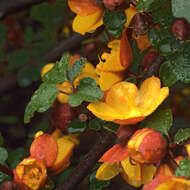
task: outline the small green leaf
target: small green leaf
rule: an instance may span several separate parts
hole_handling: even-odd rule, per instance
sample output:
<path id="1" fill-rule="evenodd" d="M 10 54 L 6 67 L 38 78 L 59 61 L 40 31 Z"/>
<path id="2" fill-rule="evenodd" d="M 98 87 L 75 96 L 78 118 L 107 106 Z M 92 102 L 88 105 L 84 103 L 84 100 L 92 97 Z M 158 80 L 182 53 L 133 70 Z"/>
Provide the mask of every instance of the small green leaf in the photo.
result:
<path id="1" fill-rule="evenodd" d="M 181 54 L 176 56 L 175 56 L 161 65 L 160 70 L 160 77 L 164 84 L 164 85 L 168 86 L 172 86 L 173 85 L 178 81 L 180 81 L 184 83 L 190 83 L 190 60 L 188 56 Z"/>
<path id="2" fill-rule="evenodd" d="M 106 130 L 116 134 L 119 127 L 119 125 L 111 122 L 108 122 L 102 126 L 104 127 L 102 128 L 106 129 Z"/>
<path id="3" fill-rule="evenodd" d="M 0 147 L 0 164 L 4 164 L 8 157 L 8 153 L 6 149 L 2 147 Z"/>
<path id="4" fill-rule="evenodd" d="M 110 183 L 110 181 L 104 181 L 96 179 L 96 172 L 98 171 L 94 171 L 90 176 L 90 190 L 101 190 L 105 187 L 108 187 Z"/>
<path id="5" fill-rule="evenodd" d="M 9 165 L 11 169 L 13 169 L 17 166 L 19 162 L 21 162 L 25 155 L 25 150 L 22 148 L 18 148 L 14 150 L 9 152 L 9 156 L 8 157 L 7 162 Z"/>
<path id="6" fill-rule="evenodd" d="M 4 142 L 2 134 L 0 132 L 0 146 L 3 145 L 3 141 Z"/>
<path id="7" fill-rule="evenodd" d="M 7 181 L 11 179 L 11 177 L 7 175 L 2 172 L 0 172 L 0 183 L 5 182 L 3 181 Z"/>
<path id="8" fill-rule="evenodd" d="M 81 73 L 82 69 L 84 66 L 87 60 L 85 58 L 81 58 L 75 61 L 74 62 L 72 65 L 72 67 L 68 67 L 68 78 L 71 82 Z"/>
<path id="9" fill-rule="evenodd" d="M 57 83 L 61 83 L 68 80 L 67 73 L 67 72 L 69 65 L 69 54 L 67 53 L 63 55 L 60 61 L 56 62 L 56 63 L 52 69 L 46 73 L 42 79 L 44 82 Z"/>
<path id="10" fill-rule="evenodd" d="M 82 122 L 77 118 L 73 120 L 68 124 L 67 128 L 67 132 L 70 133 L 79 133 L 83 132 L 86 128 L 86 123 Z"/>
<path id="11" fill-rule="evenodd" d="M 188 20 L 189 23 L 190 21 L 190 1 L 188 0 L 173 0 L 171 1 L 172 5 L 172 10 L 173 14 L 175 17 L 184 18 Z"/>
<path id="12" fill-rule="evenodd" d="M 92 120 L 89 122 L 89 128 L 97 131 L 101 129 L 101 124 L 98 118 L 96 118 Z"/>
<path id="13" fill-rule="evenodd" d="M 165 110 L 158 110 L 151 115 L 151 116 L 146 119 L 146 125 L 149 129 L 150 128 L 154 129 L 161 133 L 165 135 L 167 135 L 173 123 L 173 118 L 171 109 L 167 109 Z"/>
<path id="14" fill-rule="evenodd" d="M 175 176 L 182 176 L 188 178 L 190 177 L 190 160 L 187 158 L 183 158 L 180 162 L 179 166 L 176 170 L 175 172 Z"/>
<path id="15" fill-rule="evenodd" d="M 155 1 L 153 0 L 139 0 L 137 3 L 136 8 L 137 10 L 146 9 L 150 6 L 149 5 L 153 3 Z"/>
<path id="16" fill-rule="evenodd" d="M 31 118 L 33 117 L 35 111 L 40 112 L 40 113 L 43 112 L 47 111 L 54 102 L 59 91 L 56 85 L 57 84 L 46 83 L 42 83 L 38 89 L 36 90 L 32 96 L 30 101 L 27 106 L 25 110 L 24 119 L 24 123 L 29 123 Z"/>
<path id="17" fill-rule="evenodd" d="M 175 136 L 174 137 L 174 142 L 178 144 L 184 141 L 185 140 L 187 140 L 190 136 L 190 128 L 186 128 L 188 129 L 179 129 Z"/>
<path id="18" fill-rule="evenodd" d="M 79 85 L 78 88 L 77 92 L 70 95 L 68 103 L 73 107 L 79 106 L 83 101 L 92 102 L 96 102 L 100 100 L 103 96 L 103 92 L 100 88 L 96 86 L 96 81 L 91 78 L 85 78 L 81 80 Z"/>
<path id="19" fill-rule="evenodd" d="M 124 12 L 117 12 L 111 11 L 108 9 L 106 9 L 103 16 L 103 21 L 109 33 L 115 38 L 119 38 L 121 36 L 124 26 L 124 25 L 126 22 L 126 16 Z"/>
<path id="20" fill-rule="evenodd" d="M 45 187 L 40 190 L 53 190 L 55 186 L 54 181 L 50 179 L 48 179 L 48 182 L 47 182 Z"/>

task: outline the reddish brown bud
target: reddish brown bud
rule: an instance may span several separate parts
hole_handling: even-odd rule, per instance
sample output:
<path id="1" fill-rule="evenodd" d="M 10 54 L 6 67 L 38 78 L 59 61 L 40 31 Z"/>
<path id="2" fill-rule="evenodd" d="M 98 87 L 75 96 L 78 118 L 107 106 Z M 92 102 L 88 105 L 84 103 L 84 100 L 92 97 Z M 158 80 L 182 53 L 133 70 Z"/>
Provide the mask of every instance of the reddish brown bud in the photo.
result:
<path id="1" fill-rule="evenodd" d="M 129 126 L 121 125 L 117 131 L 117 137 L 121 143 L 125 145 L 134 132 L 135 131 L 133 126 Z"/>
<path id="2" fill-rule="evenodd" d="M 152 129 L 146 128 L 138 130 L 134 133 L 134 134 L 130 139 L 128 143 L 128 148 L 129 156 L 134 160 L 141 163 L 156 163 L 158 162 L 165 156 L 167 145 L 166 141 L 162 135 L 158 132 Z"/>
<path id="3" fill-rule="evenodd" d="M 180 18 L 176 19 L 173 23 L 171 27 L 171 31 L 175 37 L 176 36 L 179 40 L 185 40 L 190 39 L 190 24 L 186 21 L 187 20 L 183 18 Z"/>
<path id="4" fill-rule="evenodd" d="M 0 186 L 0 190 L 16 190 L 16 186 L 15 186 L 14 182 L 8 181 L 3 182 Z"/>
<path id="5" fill-rule="evenodd" d="M 143 71 L 148 70 L 150 66 L 151 66 L 156 59 L 158 55 L 158 53 L 154 51 L 151 51 L 149 52 L 144 56 L 142 60 L 141 71 Z"/>
<path id="6" fill-rule="evenodd" d="M 88 120 L 88 116 L 85 114 L 80 114 L 78 117 L 81 122 L 86 122 Z"/>
<path id="7" fill-rule="evenodd" d="M 118 10 L 119 8 L 119 10 L 123 9 L 123 10 L 129 7 L 129 2 L 126 0 L 103 0 L 104 4 L 104 5 L 107 9 L 114 10 Z"/>
<path id="8" fill-rule="evenodd" d="M 57 128 L 61 129 L 62 131 L 66 132 L 67 126 L 76 116 L 75 112 L 69 104 L 60 104 L 54 107 L 50 117 L 51 117 L 51 121 L 53 125 Z"/>

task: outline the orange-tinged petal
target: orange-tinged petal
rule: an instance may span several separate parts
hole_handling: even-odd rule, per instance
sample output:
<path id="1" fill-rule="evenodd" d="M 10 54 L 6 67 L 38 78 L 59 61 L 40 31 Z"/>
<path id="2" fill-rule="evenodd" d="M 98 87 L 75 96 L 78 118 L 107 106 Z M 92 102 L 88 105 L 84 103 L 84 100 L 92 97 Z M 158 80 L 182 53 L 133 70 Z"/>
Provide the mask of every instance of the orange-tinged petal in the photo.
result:
<path id="1" fill-rule="evenodd" d="M 49 71 L 54 67 L 54 63 L 50 63 L 48 64 L 47 64 L 42 68 L 41 73 L 41 77 L 42 77 Z"/>
<path id="2" fill-rule="evenodd" d="M 136 39 L 138 47 L 140 50 L 142 52 L 152 45 L 150 41 L 148 39 L 148 35 L 146 34 L 144 35 L 140 35 L 136 37 L 133 37 Z"/>
<path id="3" fill-rule="evenodd" d="M 125 10 L 125 13 L 127 18 L 127 22 L 125 23 L 125 27 L 128 27 L 132 19 L 135 15 L 137 12 L 136 8 L 132 5 L 131 4 L 129 8 Z"/>
<path id="4" fill-rule="evenodd" d="M 130 44 L 128 40 L 127 35 L 126 33 L 127 29 L 124 29 L 121 37 L 120 48 L 120 59 L 121 65 L 125 67 L 126 69 L 131 65 L 133 57 L 132 50 Z"/>
<path id="5" fill-rule="evenodd" d="M 141 116 L 139 117 L 135 117 L 127 119 L 121 120 L 117 119 L 113 120 L 113 122 L 121 125 L 126 125 L 135 124 L 143 120 L 144 120 L 145 117 Z"/>
<path id="6" fill-rule="evenodd" d="M 55 161 L 57 156 L 58 148 L 56 140 L 51 135 L 47 134 L 43 134 L 36 138 L 34 140 L 31 145 L 30 150 L 31 157 L 41 160 L 44 160 L 45 163 L 47 167 L 48 167 L 52 166 Z"/>
<path id="7" fill-rule="evenodd" d="M 134 103 L 134 99 L 137 94 L 138 90 L 135 84 L 127 82 L 121 82 L 116 84 L 115 84 L 109 91 L 106 98 L 106 104 L 113 108 L 122 115 L 122 118 L 117 117 L 117 119 L 127 119 L 133 117 L 137 117 L 141 116 L 141 114 L 138 109 L 135 105 Z"/>
<path id="8" fill-rule="evenodd" d="M 91 32 L 95 30 L 97 28 L 103 24 L 103 19 L 102 21 L 103 13 L 103 9 L 101 9 L 97 11 L 93 14 L 86 16 L 81 16 L 77 15 L 74 19 L 72 26 L 74 31 L 79 33 L 83 35 L 87 32 Z"/>
<path id="9" fill-rule="evenodd" d="M 70 165 L 70 161 L 69 160 L 65 162 L 64 162 L 61 168 L 54 170 L 50 170 L 49 173 L 51 175 L 56 175 L 62 172 Z"/>
<path id="10" fill-rule="evenodd" d="M 106 152 L 104 154 L 100 159 L 99 161 L 101 162 L 112 163 L 119 162 L 124 159 L 128 156 L 128 152 L 126 147 L 124 147 L 119 144 L 116 144 Z"/>
<path id="11" fill-rule="evenodd" d="M 137 107 L 139 107 L 140 110 L 143 115 L 146 116 L 152 113 L 164 100 L 169 94 L 169 88 L 167 87 L 165 87 L 161 89 L 161 83 L 159 78 L 153 76 L 149 78 L 144 81 L 143 82 L 138 93 L 136 98 L 135 99 L 135 103 Z"/>
<path id="12" fill-rule="evenodd" d="M 94 115 L 102 119 L 107 121 L 111 121 L 115 119 L 116 118 L 120 117 L 122 116 L 111 107 L 105 103 L 103 102 L 96 102 L 94 103 L 90 103 L 87 107 L 87 109 L 91 111 Z"/>
<path id="13" fill-rule="evenodd" d="M 117 163 L 111 164 L 107 163 L 103 163 L 98 169 L 96 174 L 96 178 L 100 180 L 109 180 L 113 178 L 118 175 L 120 171 L 119 164 Z"/>
<path id="14" fill-rule="evenodd" d="M 125 172 L 130 180 L 139 181 L 140 183 L 142 179 L 141 168 L 141 167 L 139 163 L 130 163 L 134 161 L 130 161 L 130 157 L 127 157 L 127 158 L 121 161 L 121 164 Z"/>
<path id="15" fill-rule="evenodd" d="M 126 66 L 124 66 L 121 64 L 120 57 L 120 48 L 121 44 L 120 46 L 121 41 L 119 40 L 114 40 L 110 42 L 109 41 L 108 46 L 111 50 L 111 52 L 109 53 L 103 53 L 101 57 L 103 61 L 104 60 L 105 60 L 104 62 L 100 61 L 101 62 L 97 65 L 97 69 L 102 71 L 106 71 L 115 72 L 124 71 L 126 68 Z"/>
<path id="16" fill-rule="evenodd" d="M 100 88 L 104 91 L 108 90 L 112 85 L 123 80 L 123 75 L 122 73 L 106 72 L 102 71 L 104 72 L 101 72 L 100 76 L 99 81 Z"/>
<path id="17" fill-rule="evenodd" d="M 68 0 L 68 3 L 69 7 L 72 11 L 73 12 L 77 14 L 78 15 L 83 16 L 87 16 L 96 12 L 100 9 L 101 9 L 101 7 L 97 5 L 92 1 L 94 0 Z"/>
<path id="18" fill-rule="evenodd" d="M 151 181 L 153 178 L 156 172 L 157 168 L 152 164 L 142 164 L 141 168 L 142 174 L 142 184 L 145 184 Z"/>

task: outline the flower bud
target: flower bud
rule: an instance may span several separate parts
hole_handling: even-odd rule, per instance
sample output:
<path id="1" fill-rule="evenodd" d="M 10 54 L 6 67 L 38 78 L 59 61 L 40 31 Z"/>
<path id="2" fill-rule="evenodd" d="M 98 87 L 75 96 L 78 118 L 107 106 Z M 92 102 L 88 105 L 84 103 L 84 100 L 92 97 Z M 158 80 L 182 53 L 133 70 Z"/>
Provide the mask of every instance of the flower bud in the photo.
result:
<path id="1" fill-rule="evenodd" d="M 179 40 L 185 40 L 190 39 L 190 24 L 186 21 L 187 20 L 183 18 L 180 18 L 176 19 L 173 23 L 171 27 L 171 31 L 175 37 L 176 36 Z"/>
<path id="2" fill-rule="evenodd" d="M 33 158 L 26 158 L 21 162 L 19 163 L 14 171 L 14 179 L 15 183 L 19 188 L 21 190 L 37 190 L 43 187 L 45 183 L 47 178 L 47 174 L 46 167 L 43 161 Z"/>
<path id="3" fill-rule="evenodd" d="M 76 116 L 76 113 L 75 112 L 69 104 L 60 104 L 54 107 L 50 117 L 51 119 L 52 124 L 57 128 L 63 130 L 61 131 L 66 132 L 67 126 Z"/>
<path id="4" fill-rule="evenodd" d="M 114 10 L 119 10 L 117 9 L 121 10 L 122 9 L 123 10 L 129 7 L 129 1 L 123 0 L 103 0 L 104 4 L 104 5 L 107 9 Z"/>
<path id="5" fill-rule="evenodd" d="M 163 136 L 158 132 L 152 129 L 146 128 L 138 130 L 137 130 L 133 136 L 130 139 L 127 146 L 128 146 L 129 157 L 130 155 L 133 160 L 134 160 L 141 163 L 156 163 L 158 162 L 165 156 L 167 144 Z"/>

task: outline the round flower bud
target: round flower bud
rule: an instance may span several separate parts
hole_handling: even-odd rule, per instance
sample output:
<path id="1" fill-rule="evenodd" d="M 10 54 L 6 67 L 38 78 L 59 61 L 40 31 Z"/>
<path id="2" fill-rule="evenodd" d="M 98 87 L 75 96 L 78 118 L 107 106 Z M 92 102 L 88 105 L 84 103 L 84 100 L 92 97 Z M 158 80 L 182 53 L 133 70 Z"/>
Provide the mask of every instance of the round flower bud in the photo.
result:
<path id="1" fill-rule="evenodd" d="M 166 141 L 162 135 L 158 132 L 152 129 L 146 128 L 138 130 L 134 133 L 134 134 L 130 139 L 127 146 L 128 148 L 129 156 L 134 160 L 140 163 L 156 163 L 158 162 L 165 156 L 167 144 Z"/>
<path id="2" fill-rule="evenodd" d="M 14 171 L 14 180 L 16 185 L 22 190 L 37 190 L 43 187 L 45 183 L 47 178 L 47 174 L 46 167 L 43 161 L 33 158 L 27 158 L 25 159 L 19 163 Z"/>

